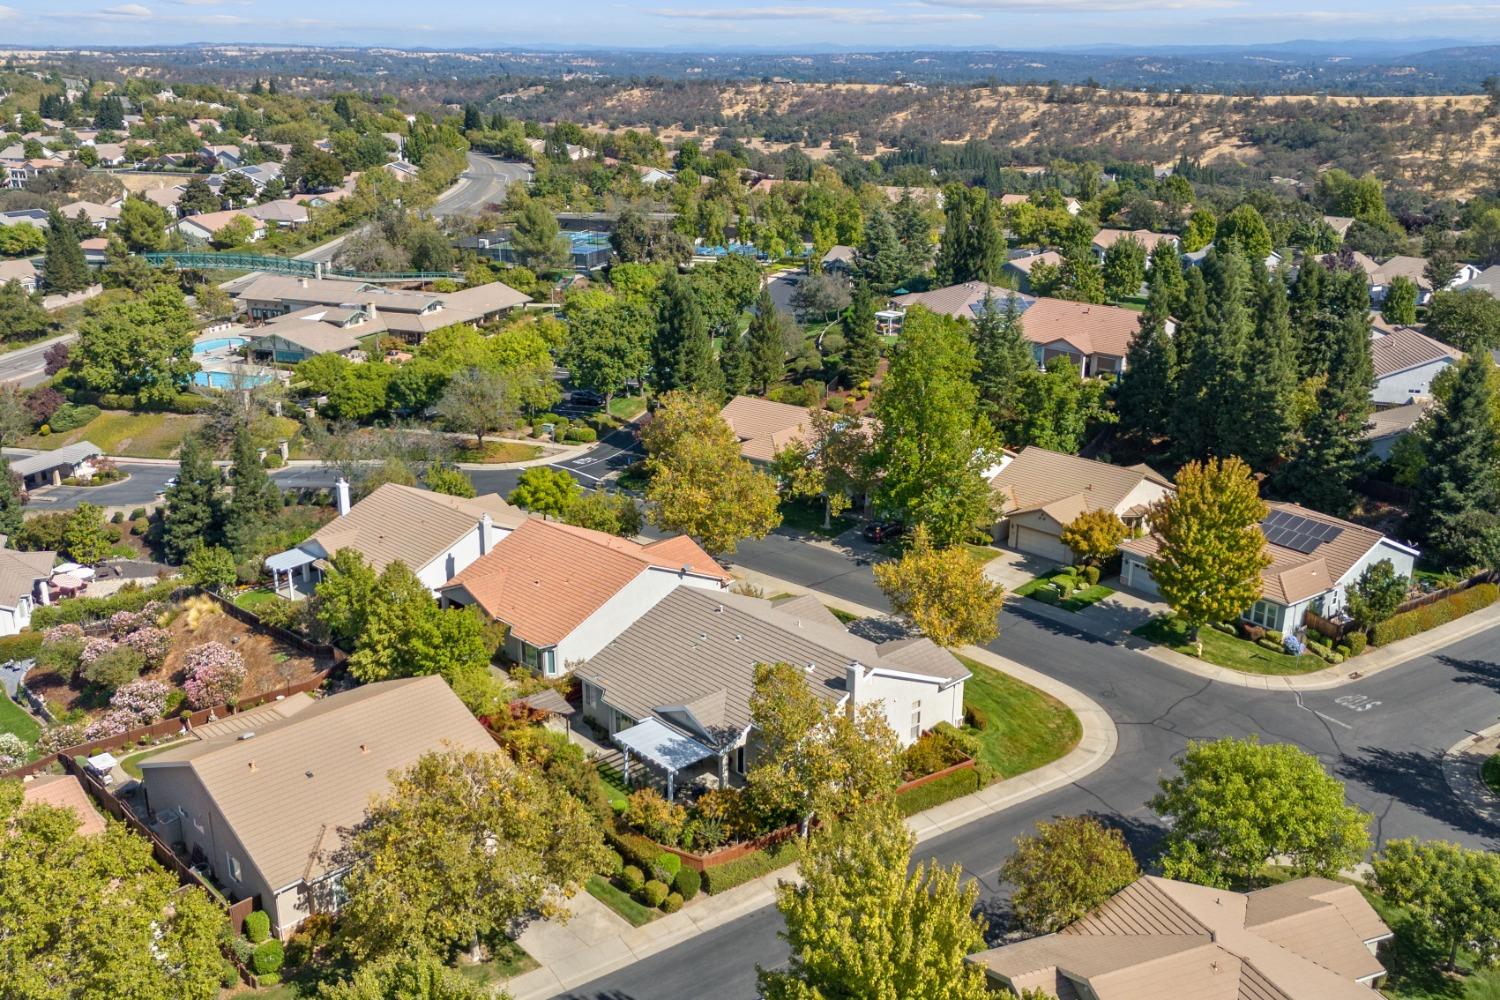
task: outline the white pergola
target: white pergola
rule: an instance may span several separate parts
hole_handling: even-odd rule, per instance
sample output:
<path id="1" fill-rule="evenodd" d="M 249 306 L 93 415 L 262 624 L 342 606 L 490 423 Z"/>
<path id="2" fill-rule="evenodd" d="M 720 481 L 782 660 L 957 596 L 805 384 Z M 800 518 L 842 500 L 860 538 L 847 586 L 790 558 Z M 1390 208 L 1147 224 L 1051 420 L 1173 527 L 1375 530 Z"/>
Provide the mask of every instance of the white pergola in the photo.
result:
<path id="1" fill-rule="evenodd" d="M 295 548 L 267 557 L 264 564 L 272 575 L 274 592 L 281 593 L 281 574 L 285 575 L 287 591 L 285 596 L 289 599 L 296 599 L 297 595 L 293 577 L 294 571 L 303 582 L 308 581 L 309 575 L 307 567 L 316 561 L 317 557 L 301 549 Z"/>
<path id="2" fill-rule="evenodd" d="M 650 718 L 634 726 L 616 733 L 612 739 L 623 751 L 623 776 L 628 786 L 632 751 L 667 774 L 667 800 L 674 800 L 674 775 L 684 768 L 715 755 L 714 751 L 694 740 L 672 729 L 655 718 Z"/>

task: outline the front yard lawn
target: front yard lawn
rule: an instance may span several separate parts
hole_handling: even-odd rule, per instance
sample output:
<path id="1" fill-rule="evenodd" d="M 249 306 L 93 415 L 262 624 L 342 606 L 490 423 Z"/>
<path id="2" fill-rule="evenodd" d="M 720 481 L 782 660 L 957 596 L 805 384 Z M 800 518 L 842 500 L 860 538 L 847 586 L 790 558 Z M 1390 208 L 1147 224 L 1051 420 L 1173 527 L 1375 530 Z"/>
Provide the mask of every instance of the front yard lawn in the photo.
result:
<path id="1" fill-rule="evenodd" d="M 972 674 L 965 687 L 965 705 L 983 715 L 985 726 L 977 732 L 980 743 L 978 760 L 992 769 L 999 778 L 1013 777 L 1059 759 L 1073 749 L 1081 738 L 1081 724 L 1075 714 L 1058 700 L 1016 679 L 969 658 L 960 656 L 960 660 Z"/>
<path id="2" fill-rule="evenodd" d="M 1393 1000 L 1493 1000 L 1500 995 L 1500 970 L 1482 968 L 1475 955 L 1466 948 L 1460 950 L 1458 966 L 1469 973 L 1449 974 L 1441 968 L 1447 958 L 1446 950 L 1424 933 L 1419 920 L 1402 909 L 1387 902 L 1378 894 L 1361 885 L 1361 892 L 1396 936 L 1382 948 L 1390 974 L 1378 993 Z"/>
<path id="3" fill-rule="evenodd" d="M 32 435 L 18 442 L 21 446 L 49 450 L 86 440 L 98 446 L 105 454 L 158 459 L 170 458 L 175 454 L 185 436 L 203 426 L 204 417 L 165 413 L 141 413 L 113 410 L 104 412 L 87 424 L 66 432 L 47 435 Z"/>
<path id="4" fill-rule="evenodd" d="M 1062 598 L 1054 582 L 1061 577 L 1072 578 L 1071 568 L 1063 567 L 1046 574 L 1036 577 L 1017 588 L 1014 592 L 1017 596 L 1026 597 L 1075 613 L 1113 594 L 1113 590 L 1101 583 L 1073 591 L 1067 599 Z"/>
<path id="5" fill-rule="evenodd" d="M 589 893 L 635 927 L 639 927 L 656 919 L 661 915 L 661 911 L 643 905 L 602 876 L 590 876 L 585 886 Z"/>
<path id="6" fill-rule="evenodd" d="M 609 415 L 622 421 L 628 421 L 633 419 L 645 410 L 646 406 L 645 396 L 618 396 L 610 399 L 609 410 Z"/>
<path id="7" fill-rule="evenodd" d="M 1325 668 L 1327 664 L 1319 657 L 1306 653 L 1296 656 L 1267 649 L 1247 640 L 1205 626 L 1198 632 L 1203 644 L 1203 659 L 1212 664 L 1247 673 L 1274 675 L 1304 674 Z M 1134 630 L 1132 634 L 1190 656 L 1196 656 L 1196 648 L 1187 638 L 1187 628 L 1180 620 L 1170 616 L 1161 616 Z"/>
<path id="8" fill-rule="evenodd" d="M 783 526 L 789 528 L 827 538 L 833 538 L 855 526 L 856 520 L 846 515 L 831 518 L 829 528 L 824 528 L 824 506 L 821 500 L 809 500 L 794 499 L 783 501 L 780 506 Z"/>
<path id="9" fill-rule="evenodd" d="M 40 734 L 40 726 L 36 720 L 6 695 L 4 691 L 0 689 L 0 732 L 14 733 L 29 745 L 35 743 Z"/>
<path id="10" fill-rule="evenodd" d="M 455 460 L 459 462 L 482 464 L 501 464 L 529 460 L 539 457 L 543 452 L 540 446 L 516 442 L 491 440 L 485 442 L 482 450 L 472 443 L 459 447 L 455 453 Z"/>
<path id="11" fill-rule="evenodd" d="M 967 553 L 978 565 L 983 566 L 1003 554 L 1001 550 L 993 546 L 964 543 L 964 548 Z"/>

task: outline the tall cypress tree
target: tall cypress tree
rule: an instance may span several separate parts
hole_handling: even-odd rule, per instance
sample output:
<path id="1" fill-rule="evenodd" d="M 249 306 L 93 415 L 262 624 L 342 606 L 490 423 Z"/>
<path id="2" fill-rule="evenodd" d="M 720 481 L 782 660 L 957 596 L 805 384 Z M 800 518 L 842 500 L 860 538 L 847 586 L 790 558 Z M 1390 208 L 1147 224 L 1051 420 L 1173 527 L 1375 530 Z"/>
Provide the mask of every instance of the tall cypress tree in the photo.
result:
<path id="1" fill-rule="evenodd" d="M 722 373 L 725 393 L 731 397 L 743 393 L 749 384 L 749 361 L 742 334 L 736 329 L 731 329 L 722 337 L 719 355 L 719 365 Z"/>
<path id="2" fill-rule="evenodd" d="M 1485 353 L 1476 353 L 1461 362 L 1449 397 L 1434 413 L 1422 436 L 1425 464 L 1417 480 L 1414 525 L 1428 552 L 1450 567 L 1493 566 L 1500 562 L 1500 427 L 1496 426 L 1494 390 L 1490 380 L 1493 363 Z"/>
<path id="3" fill-rule="evenodd" d="M 1148 271 L 1148 294 L 1147 309 L 1155 318 L 1164 322 L 1178 317 L 1185 304 L 1187 287 L 1180 258 L 1175 244 L 1163 239 L 1154 248 L 1150 257 L 1151 265 Z"/>
<path id="4" fill-rule="evenodd" d="M 961 185 L 949 185 L 944 192 L 945 224 L 936 264 L 936 276 L 940 285 L 949 285 L 963 282 L 971 279 L 969 239 L 971 223 L 969 190 Z"/>
<path id="5" fill-rule="evenodd" d="M 165 491 L 165 503 L 161 520 L 161 539 L 166 560 L 173 564 L 181 564 L 198 544 L 213 545 L 220 539 L 219 520 L 221 512 L 220 477 L 200 436 L 191 433 L 184 440 L 179 456 L 179 469 L 176 483 Z"/>
<path id="6" fill-rule="evenodd" d="M 1139 329 L 1129 348 L 1117 395 L 1117 407 L 1122 431 L 1148 444 L 1168 433 L 1171 427 L 1177 391 L 1175 380 L 1176 357 L 1173 339 L 1166 332 L 1165 320 L 1149 310 L 1142 315 Z"/>
<path id="7" fill-rule="evenodd" d="M 1020 385 L 1023 378 L 1038 368 L 1032 344 L 1024 337 L 1019 299 L 1015 294 L 1008 295 L 1003 306 L 987 293 L 972 328 L 972 335 L 977 363 L 974 380 L 978 389 L 981 410 L 1004 438 L 1021 422 Z"/>
<path id="8" fill-rule="evenodd" d="M 971 211 L 974 221 L 970 242 L 972 263 L 971 278 L 988 284 L 998 284 L 1007 258 L 1007 243 L 996 217 L 996 206 L 983 189 L 975 188 L 973 195 L 974 202 Z"/>
<path id="9" fill-rule="evenodd" d="M 1285 285 L 1275 278 L 1262 283 L 1256 315 L 1254 349 L 1245 354 L 1241 378 L 1243 389 L 1239 405 L 1234 408 L 1236 434 L 1232 450 L 1258 471 L 1266 471 L 1286 452 L 1294 429 L 1292 403 L 1298 384 L 1298 344 L 1291 325 Z"/>
<path id="10" fill-rule="evenodd" d="M 1199 353 L 1207 368 L 1199 374 L 1203 381 L 1206 404 L 1201 416 L 1207 423 L 1205 442 L 1207 455 L 1222 458 L 1233 456 L 1243 417 L 1238 411 L 1243 395 L 1242 381 L 1254 320 L 1253 315 L 1255 288 L 1250 265 L 1240 251 L 1232 245 L 1221 253 L 1217 248 L 1209 254 L 1204 266 L 1204 276 L 1209 305 L 1206 343 L 1210 349 Z"/>
<path id="11" fill-rule="evenodd" d="M 280 493 L 266 472 L 247 429 L 242 426 L 236 432 L 232 448 L 230 476 L 231 494 L 225 507 L 223 530 L 225 540 L 238 557 L 247 555 L 272 514 L 281 507 Z"/>
<path id="12" fill-rule="evenodd" d="M 765 394 L 771 385 L 784 378 L 786 367 L 786 347 L 783 321 L 775 308 L 768 285 L 762 287 L 755 305 L 755 314 L 750 323 L 747 333 L 751 381 Z"/>
<path id="13" fill-rule="evenodd" d="M 880 355 L 880 343 L 877 330 L 875 297 L 868 284 L 861 282 L 856 288 L 851 305 L 844 315 L 842 322 L 845 345 L 844 365 L 847 381 L 853 386 L 873 377 L 877 369 Z"/>
<path id="14" fill-rule="evenodd" d="M 1278 492 L 1311 508 L 1337 515 L 1346 515 L 1353 505 L 1353 484 L 1360 472 L 1366 448 L 1363 436 L 1372 406 L 1369 395 L 1375 381 L 1370 350 L 1368 314 L 1349 314 L 1339 324 L 1326 379 L 1317 396 L 1317 409 L 1307 423 L 1289 461 L 1281 469 L 1275 481 Z"/>
<path id="15" fill-rule="evenodd" d="M 688 341 L 700 335 L 706 336 L 706 323 L 691 288 L 681 275 L 671 272 L 661 286 L 662 292 L 656 327 L 651 341 L 652 381 L 654 390 L 659 394 L 686 387 L 687 380 L 680 368 L 684 347 Z"/>
<path id="16" fill-rule="evenodd" d="M 1205 396 L 1207 386 L 1212 379 L 1213 353 L 1212 335 L 1209 329 L 1207 289 L 1201 268 L 1194 268 L 1187 274 L 1184 304 L 1175 342 L 1177 367 L 1175 382 L 1178 391 L 1171 422 L 1171 434 L 1178 456 L 1185 461 L 1199 459 L 1208 454 L 1208 442 L 1215 422 L 1209 411 L 1218 404 Z"/>
<path id="17" fill-rule="evenodd" d="M 69 293 L 83 290 L 92 284 L 92 276 L 83 254 L 75 229 L 54 207 L 49 213 L 49 222 L 46 236 L 45 261 L 43 274 L 46 287 L 50 292 Z"/>
<path id="18" fill-rule="evenodd" d="M 8 461 L 0 456 L 0 533 L 12 540 L 23 526 L 23 512 L 20 494 L 20 480 L 18 475 L 11 472 Z"/>

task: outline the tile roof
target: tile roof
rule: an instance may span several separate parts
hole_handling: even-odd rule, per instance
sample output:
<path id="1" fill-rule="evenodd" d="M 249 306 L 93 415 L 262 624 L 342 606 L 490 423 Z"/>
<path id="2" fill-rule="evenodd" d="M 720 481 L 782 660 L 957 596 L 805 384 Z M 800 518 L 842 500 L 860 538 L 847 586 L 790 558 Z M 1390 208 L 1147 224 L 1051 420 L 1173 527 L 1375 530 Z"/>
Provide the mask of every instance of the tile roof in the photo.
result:
<path id="1" fill-rule="evenodd" d="M 237 209 L 186 216 L 174 225 L 192 224 L 210 233 L 214 233 L 241 217 L 249 219 L 256 230 L 262 230 L 266 227 L 263 221 L 243 211 Z"/>
<path id="2" fill-rule="evenodd" d="M 1320 544 L 1311 552 L 1306 553 L 1267 542 L 1263 548 L 1273 561 L 1262 572 L 1263 596 L 1286 607 L 1328 591 L 1362 558 L 1385 538 L 1380 532 L 1291 503 L 1268 502 L 1269 510 L 1295 514 L 1321 524 L 1333 526 L 1342 529 L 1336 538 Z M 1148 535 L 1122 543 L 1121 549 L 1144 559 L 1154 556 L 1160 548 L 1156 536 Z"/>
<path id="3" fill-rule="evenodd" d="M 104 817 L 100 814 L 77 778 L 71 774 L 51 775 L 45 774 L 26 779 L 23 788 L 23 803 L 28 804 L 43 804 L 58 808 L 72 810 L 78 818 L 77 832 L 84 837 L 104 833 L 107 829 Z"/>
<path id="4" fill-rule="evenodd" d="M 1092 238 L 1092 244 L 1101 249 L 1107 249 L 1122 238 L 1131 237 L 1142 246 L 1149 255 L 1161 241 L 1168 241 L 1175 245 L 1179 238 L 1171 234 L 1156 233 L 1145 229 L 1139 229 L 1132 231 L 1106 228 L 1101 230 Z"/>
<path id="5" fill-rule="evenodd" d="M 308 222 L 310 216 L 307 207 L 299 202 L 289 199 L 282 199 L 275 201 L 256 205 L 246 209 L 246 213 L 260 220 L 270 222 L 282 222 L 295 224 Z"/>
<path id="6" fill-rule="evenodd" d="M 1364 436 L 1365 440 L 1376 440 L 1401 434 L 1411 430 L 1431 406 L 1431 402 L 1421 401 L 1381 410 L 1374 411 L 1370 416 Z"/>
<path id="7" fill-rule="evenodd" d="M 507 624 L 514 635 L 535 646 L 546 647 L 562 641 L 635 578 L 653 567 L 675 572 L 687 567 L 694 575 L 711 577 L 727 585 L 732 578 L 686 535 L 647 545 L 606 533 L 531 517 L 443 586 L 444 590 L 462 588 L 492 617 Z"/>
<path id="8" fill-rule="evenodd" d="M 1492 296 L 1500 297 L 1500 265 L 1492 265 L 1482 271 L 1474 278 L 1456 290 L 1465 291 L 1470 290 L 1486 292 Z"/>
<path id="9" fill-rule="evenodd" d="M 724 406 L 720 414 L 740 441 L 742 455 L 748 459 L 770 462 L 786 445 L 806 439 L 806 425 L 809 419 L 809 412 L 807 408 L 758 397 L 737 395 Z"/>
<path id="10" fill-rule="evenodd" d="M 0 261 L 0 285 L 15 280 L 23 283 L 34 282 L 37 276 L 36 268 L 30 259 L 21 258 L 16 260 Z"/>
<path id="11" fill-rule="evenodd" d="M 14 608 L 21 597 L 31 597 L 35 599 L 37 581 L 49 579 L 57 556 L 57 552 L 46 550 L 24 552 L 8 549 L 0 549 L 0 606 Z"/>
<path id="12" fill-rule="evenodd" d="M 656 714 L 671 724 L 680 725 L 677 713 L 662 717 L 658 709 L 687 705 L 709 706 L 717 721 L 710 724 L 714 732 L 698 734 L 728 746 L 751 722 L 749 703 L 756 663 L 790 662 L 805 668 L 808 683 L 823 699 L 836 700 L 845 696 L 848 665 L 856 661 L 864 667 L 935 677 L 946 683 L 967 678 L 968 672 L 957 659 L 925 638 L 878 645 L 827 623 L 823 615 L 798 617 L 796 605 L 781 608 L 766 601 L 728 593 L 680 586 L 603 648 L 579 673 L 601 688 L 608 703 L 638 721 Z"/>
<path id="13" fill-rule="evenodd" d="M 1139 329 L 1141 314 L 1130 309 L 1051 298 L 1039 298 L 1022 314 L 1022 328 L 1026 338 L 1036 344 L 1045 345 L 1063 341 L 1085 355 L 1101 354 L 1124 358 Z"/>
<path id="14" fill-rule="evenodd" d="M 1390 332 L 1371 339 L 1371 352 L 1376 378 L 1382 378 L 1416 367 L 1445 359 L 1456 361 L 1462 359 L 1463 353 L 1410 327 L 1397 327 Z"/>
<path id="15" fill-rule="evenodd" d="M 277 888 L 316 878 L 327 870 L 323 851 L 339 845 L 338 832 L 361 821 L 372 798 L 388 789 L 390 772 L 409 768 L 420 756 L 447 748 L 495 751 L 495 742 L 438 675 L 372 683 L 315 701 L 304 694 L 293 697 L 311 702 L 287 718 L 269 720 L 248 739 L 244 733 L 228 733 L 169 748 L 141 763 L 145 782 L 155 812 L 171 806 L 152 790 L 152 776 L 161 769 L 189 767 L 268 884 Z"/>
<path id="16" fill-rule="evenodd" d="M 1336 231 L 1341 238 L 1345 236 L 1352 225 L 1356 220 L 1352 217 L 1345 217 L 1329 215 L 1323 215 L 1322 220 Z"/>
<path id="17" fill-rule="evenodd" d="M 256 337 L 275 337 L 314 354 L 346 352 L 358 348 L 360 338 L 386 329 L 383 323 L 370 319 L 347 327 L 343 324 L 356 315 L 363 315 L 362 311 L 345 307 L 311 306 L 273 318 L 263 327 L 250 331 L 250 335 Z"/>
<path id="18" fill-rule="evenodd" d="M 1061 266 L 1063 259 L 1061 254 L 1055 251 L 1045 251 L 1011 259 L 1006 262 L 1004 267 L 1014 269 L 1024 274 L 1029 275 L 1033 267 L 1040 262 L 1055 266 Z"/>
<path id="19" fill-rule="evenodd" d="M 935 313 L 959 318 L 972 319 L 980 313 L 982 304 L 988 295 L 996 306 L 1003 308 L 1009 297 L 1015 295 L 1023 310 L 1029 307 L 1035 301 L 1034 297 L 1004 287 L 977 282 L 969 282 L 895 297 L 891 301 L 900 308 L 921 306 Z"/>
<path id="20" fill-rule="evenodd" d="M 1385 971 L 1364 943 L 1389 936 L 1389 932 L 1355 887 L 1320 879 L 1304 879 L 1245 895 L 1146 875 L 1061 932 L 993 949 L 969 958 L 1021 989 L 1039 989 L 1047 996 L 1076 998 L 1074 981 L 1081 981 L 1095 1000 L 1360 1000 L 1373 995 L 1364 981 Z"/>
<path id="21" fill-rule="evenodd" d="M 315 541 L 330 557 L 344 547 L 356 549 L 378 573 L 394 561 L 402 561 L 415 572 L 431 563 L 468 532 L 475 530 L 480 517 L 487 512 L 497 526 L 516 527 L 527 520 L 525 513 L 505 502 L 497 493 L 466 500 L 410 486 L 386 483 L 352 506 L 349 512 L 323 526 L 299 547 L 306 548 Z"/>
<path id="22" fill-rule="evenodd" d="M 1070 514 L 1064 525 L 1086 509 L 1106 509 L 1118 512 L 1118 507 L 1134 489 L 1145 480 L 1170 488 L 1171 482 L 1143 465 L 1127 468 L 1027 445 L 990 480 L 991 488 L 1000 494 L 1006 516 L 1063 504 L 1068 508 L 1057 507 L 1060 514 Z"/>
<path id="23" fill-rule="evenodd" d="M 13 459 L 9 463 L 10 470 L 19 475 L 25 476 L 67 465 L 74 465 L 86 460 L 104 454 L 99 447 L 88 441 L 81 441 L 49 451 L 42 451 L 34 455 Z"/>
<path id="24" fill-rule="evenodd" d="M 1412 281 L 1422 290 L 1431 291 L 1433 287 L 1424 272 L 1428 262 L 1425 258 L 1403 255 L 1396 255 L 1379 264 L 1371 274 L 1371 282 L 1377 284 L 1388 284 L 1394 277 L 1404 277 Z"/>

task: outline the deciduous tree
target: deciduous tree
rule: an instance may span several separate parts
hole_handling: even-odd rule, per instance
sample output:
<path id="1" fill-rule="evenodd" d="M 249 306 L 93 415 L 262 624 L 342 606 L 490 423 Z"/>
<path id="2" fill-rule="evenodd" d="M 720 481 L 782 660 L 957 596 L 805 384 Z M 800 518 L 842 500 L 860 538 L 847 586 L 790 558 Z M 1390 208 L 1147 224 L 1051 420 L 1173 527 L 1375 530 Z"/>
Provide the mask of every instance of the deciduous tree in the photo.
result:
<path id="1" fill-rule="evenodd" d="M 1066 453 L 1076 453 L 1086 441 L 1090 427 L 1096 424 L 1113 422 L 1116 418 L 1105 406 L 1108 385 L 1100 379 L 1085 379 L 1066 355 L 1056 355 L 1048 360 L 1042 370 L 1027 371 L 1020 383 L 1020 425 L 1014 429 L 1010 442 L 1015 446 L 1032 445 Z"/>
<path id="2" fill-rule="evenodd" d="M 379 590 L 378 576 L 356 548 L 343 548 L 334 553 L 329 561 L 330 567 L 316 587 L 314 602 L 316 616 L 328 629 L 334 640 L 349 647 L 363 634 Z"/>
<path id="3" fill-rule="evenodd" d="M 878 563 L 874 568 L 875 580 L 886 594 L 895 613 L 906 618 L 934 642 L 945 647 L 990 642 L 998 633 L 997 617 L 1003 597 L 1003 588 L 986 576 L 981 567 L 960 544 L 941 549 L 935 548 L 926 527 L 919 524 L 913 531 L 907 548 L 899 560 Z"/>
<path id="4" fill-rule="evenodd" d="M 548 518 L 563 520 L 568 512 L 581 496 L 582 488 L 576 479 L 565 471 L 547 466 L 534 466 L 524 470 L 507 500 L 513 504 Z"/>
<path id="5" fill-rule="evenodd" d="M 490 987 L 469 979 L 428 951 L 419 949 L 409 952 L 396 952 L 375 961 L 361 964 L 348 979 L 322 985 L 317 994 L 318 1000 L 508 1000 L 508 993 L 493 994 Z"/>
<path id="6" fill-rule="evenodd" d="M 513 425 L 518 418 L 519 410 L 515 381 L 508 375 L 487 369 L 475 367 L 460 371 L 452 377 L 436 404 L 437 414 L 450 428 L 475 434 L 477 447 L 483 449 L 485 435 Z"/>
<path id="7" fill-rule="evenodd" d="M 1389 323 L 1408 325 L 1416 322 L 1417 316 L 1418 290 L 1417 285 L 1410 279 L 1403 276 L 1397 276 L 1390 281 L 1382 305 L 1382 316 Z"/>
<path id="8" fill-rule="evenodd" d="M 1140 877 L 1139 870 L 1122 834 L 1085 815 L 1037 822 L 1034 833 L 1016 838 L 1016 849 L 1001 866 L 1000 877 L 1014 886 L 1011 899 L 1018 925 L 1035 934 L 1053 933 L 1077 920 Z"/>
<path id="9" fill-rule="evenodd" d="M 1346 595 L 1349 615 L 1363 626 L 1370 627 L 1390 618 L 1405 599 L 1410 582 L 1408 578 L 1396 573 L 1390 559 L 1381 559 L 1365 568 Z"/>
<path id="10" fill-rule="evenodd" d="M 1147 256 L 1144 246 L 1131 235 L 1117 240 L 1107 248 L 1102 266 L 1105 290 L 1108 297 L 1115 301 L 1137 296 L 1146 277 L 1146 266 Z"/>
<path id="11" fill-rule="evenodd" d="M 1070 550 L 1080 564 L 1099 565 L 1111 558 L 1118 552 L 1120 543 L 1128 537 L 1129 532 L 1122 520 L 1111 510 L 1103 507 L 1087 510 L 1080 514 L 1061 531 L 1060 539 Z"/>
<path id="12" fill-rule="evenodd" d="M 1424 923 L 1447 946 L 1447 970 L 1456 970 L 1459 948 L 1468 944 L 1482 955 L 1492 955 L 1500 945 L 1500 857 L 1487 851 L 1469 849 L 1453 843 L 1441 841 L 1422 842 L 1409 838 L 1390 841 L 1373 860 L 1368 882 L 1388 903 L 1406 908 Z"/>
<path id="13" fill-rule="evenodd" d="M 456 689 L 487 668 L 491 652 L 486 643 L 484 623 L 476 606 L 457 610 L 439 608 L 428 587 L 399 559 L 381 571 L 371 604 L 365 612 L 362 632 L 355 637 L 355 649 L 348 662 L 351 673 L 365 683 L 394 678 L 440 674 Z"/>
<path id="14" fill-rule="evenodd" d="M 774 471 L 788 493 L 793 496 L 822 499 L 824 503 L 824 529 L 831 528 L 831 519 L 845 511 L 851 502 L 850 495 L 864 487 L 870 441 L 868 428 L 856 417 L 841 416 L 825 410 L 812 410 L 809 414 L 805 439 L 792 442 L 775 456 Z"/>
<path id="15" fill-rule="evenodd" d="M 85 387 L 98 392 L 134 394 L 146 405 L 172 401 L 187 385 L 198 366 L 192 357 L 193 317 L 176 285 L 157 285 L 143 294 L 123 300 L 114 300 L 87 307 L 69 365 Z"/>

